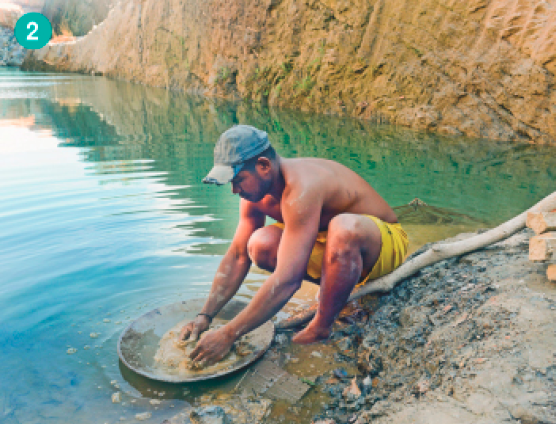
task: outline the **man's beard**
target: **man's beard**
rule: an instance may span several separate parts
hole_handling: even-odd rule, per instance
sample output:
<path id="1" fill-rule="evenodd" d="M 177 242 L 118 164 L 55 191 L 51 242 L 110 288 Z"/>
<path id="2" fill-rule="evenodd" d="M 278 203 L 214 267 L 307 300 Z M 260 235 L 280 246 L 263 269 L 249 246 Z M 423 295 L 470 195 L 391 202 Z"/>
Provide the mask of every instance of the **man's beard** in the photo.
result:
<path id="1" fill-rule="evenodd" d="M 258 192 L 254 194 L 240 194 L 240 197 L 248 201 L 253 203 L 257 203 L 263 199 L 270 190 L 271 184 L 272 186 L 272 181 L 263 181 L 262 183 L 261 190 Z"/>

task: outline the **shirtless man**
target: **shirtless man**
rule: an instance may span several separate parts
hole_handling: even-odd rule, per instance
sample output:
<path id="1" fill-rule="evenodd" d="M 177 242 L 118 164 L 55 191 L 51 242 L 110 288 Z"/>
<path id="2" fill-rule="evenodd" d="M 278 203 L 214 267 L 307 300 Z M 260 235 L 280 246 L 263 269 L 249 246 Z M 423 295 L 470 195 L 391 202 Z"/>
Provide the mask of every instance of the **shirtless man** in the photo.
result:
<path id="1" fill-rule="evenodd" d="M 288 159 L 278 156 L 270 145 L 266 132 L 243 124 L 231 128 L 221 135 L 215 148 L 215 166 L 202 182 L 220 184 L 232 183 L 232 193 L 240 195 L 240 220 L 231 244 L 219 266 L 207 301 L 196 319 L 182 328 L 181 337 L 198 337 L 209 325 L 212 319 L 238 290 L 253 261 L 258 267 L 272 272 L 243 311 L 223 327 L 207 334 L 200 340 L 191 354 L 191 359 L 209 364 L 220 360 L 230 349 L 235 340 L 271 319 L 288 301 L 300 287 L 303 279 L 308 279 L 320 285 L 320 296 L 317 314 L 308 325 L 293 338 L 292 342 L 306 344 L 329 338 L 333 323 L 356 285 L 386 274 L 401 264 L 407 250 L 407 236 L 401 227 L 393 210 L 371 186 L 353 171 L 334 161 L 315 158 L 298 158 Z M 265 216 L 273 218 L 277 223 L 265 227 Z"/>

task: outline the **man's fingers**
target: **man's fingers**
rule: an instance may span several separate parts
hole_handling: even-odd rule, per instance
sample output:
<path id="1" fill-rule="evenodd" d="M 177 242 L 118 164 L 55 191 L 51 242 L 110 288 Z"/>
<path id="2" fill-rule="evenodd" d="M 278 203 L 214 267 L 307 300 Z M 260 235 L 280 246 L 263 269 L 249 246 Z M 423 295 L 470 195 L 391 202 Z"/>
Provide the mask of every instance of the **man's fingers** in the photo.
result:
<path id="1" fill-rule="evenodd" d="M 191 331 L 189 327 L 187 326 L 186 326 L 182 328 L 180 335 L 180 340 L 184 340 L 189 336 Z"/>
<path id="2" fill-rule="evenodd" d="M 198 340 L 199 336 L 199 329 L 200 328 L 196 327 L 195 328 L 191 333 L 190 339 L 191 341 L 195 341 Z"/>
<path id="3" fill-rule="evenodd" d="M 192 359 L 195 360 L 195 359 L 199 354 L 203 352 L 203 350 L 199 343 L 197 345 L 190 354 L 189 356 L 191 360 Z"/>
<path id="4" fill-rule="evenodd" d="M 198 362 L 202 363 L 207 361 L 207 352 L 201 352 L 191 358 L 194 362 Z"/>

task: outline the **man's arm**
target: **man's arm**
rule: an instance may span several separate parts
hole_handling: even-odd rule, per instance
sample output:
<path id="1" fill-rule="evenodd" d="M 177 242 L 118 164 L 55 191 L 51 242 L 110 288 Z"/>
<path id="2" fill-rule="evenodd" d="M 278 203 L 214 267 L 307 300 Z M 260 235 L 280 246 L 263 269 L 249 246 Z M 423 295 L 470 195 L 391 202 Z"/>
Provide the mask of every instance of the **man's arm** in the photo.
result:
<path id="1" fill-rule="evenodd" d="M 228 351 L 232 344 L 236 339 L 261 325 L 275 315 L 288 301 L 299 288 L 305 274 L 310 255 L 318 233 L 322 203 L 321 194 L 317 189 L 314 193 L 301 196 L 296 193 L 292 193 L 283 200 L 282 213 L 285 225 L 278 251 L 277 267 L 272 275 L 264 282 L 246 308 L 216 334 L 208 334 L 191 354 L 192 358 L 197 361 L 215 362 L 221 359 Z"/>
<path id="2" fill-rule="evenodd" d="M 235 294 L 241 285 L 251 265 L 251 261 L 248 255 L 247 246 L 249 239 L 255 230 L 262 227 L 265 221 L 265 216 L 248 202 L 242 200 L 240 204 L 240 219 L 234 237 L 230 246 L 223 258 L 218 268 L 211 287 L 210 293 L 200 313 L 214 317 L 220 311 Z M 194 321 L 183 327 L 180 337 L 185 338 L 192 334 L 193 338 L 197 338 L 200 332 L 194 330 L 197 329 Z M 200 315 L 198 321 L 205 321 L 198 324 L 204 326 L 200 331 L 208 328 L 209 320 Z"/>

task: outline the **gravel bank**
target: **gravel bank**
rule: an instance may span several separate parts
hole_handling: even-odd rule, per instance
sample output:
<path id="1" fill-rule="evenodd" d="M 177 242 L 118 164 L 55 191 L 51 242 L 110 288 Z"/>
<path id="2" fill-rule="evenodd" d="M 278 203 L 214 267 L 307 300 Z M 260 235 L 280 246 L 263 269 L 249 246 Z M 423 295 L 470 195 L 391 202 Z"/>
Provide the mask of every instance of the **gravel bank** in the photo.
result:
<path id="1" fill-rule="evenodd" d="M 373 312 L 344 325 L 338 324 L 332 338 L 340 349 L 339 356 L 349 363 L 357 362 L 359 373 L 353 376 L 344 374 L 339 370 L 320 379 L 319 389 L 329 393 L 331 400 L 314 419 L 315 423 L 422 423 L 556 423 L 556 333 L 554 323 L 556 316 L 556 287 L 548 282 L 544 274 L 545 265 L 528 262 L 528 241 L 533 232 L 525 230 L 509 239 L 474 253 L 444 261 L 423 270 L 380 298 Z"/>

